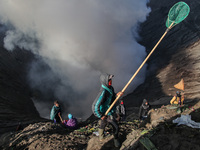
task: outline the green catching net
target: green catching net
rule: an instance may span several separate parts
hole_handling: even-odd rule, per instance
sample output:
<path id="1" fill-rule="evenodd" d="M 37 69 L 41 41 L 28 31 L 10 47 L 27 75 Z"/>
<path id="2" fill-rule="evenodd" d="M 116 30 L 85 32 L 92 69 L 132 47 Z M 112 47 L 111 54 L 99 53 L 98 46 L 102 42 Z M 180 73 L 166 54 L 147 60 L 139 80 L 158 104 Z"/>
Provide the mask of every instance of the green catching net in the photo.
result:
<path id="1" fill-rule="evenodd" d="M 177 3 L 170 9 L 168 14 L 168 18 L 166 22 L 166 26 L 168 29 L 173 22 L 173 25 L 171 26 L 174 26 L 184 20 L 188 15 L 190 11 L 190 7 L 184 2 L 179 2 Z"/>

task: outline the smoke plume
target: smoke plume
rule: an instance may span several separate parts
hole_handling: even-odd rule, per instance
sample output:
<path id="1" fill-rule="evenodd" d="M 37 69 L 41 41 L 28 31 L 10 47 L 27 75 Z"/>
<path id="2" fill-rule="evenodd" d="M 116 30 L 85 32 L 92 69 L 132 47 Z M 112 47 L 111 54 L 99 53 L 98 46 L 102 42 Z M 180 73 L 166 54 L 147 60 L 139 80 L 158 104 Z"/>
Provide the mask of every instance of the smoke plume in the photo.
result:
<path id="1" fill-rule="evenodd" d="M 29 80 L 32 87 L 37 88 L 44 92 L 53 92 L 53 95 L 59 99 L 65 107 L 65 113 L 71 113 L 78 117 L 87 117 L 91 112 L 91 105 L 96 96 L 100 87 L 99 78 L 100 73 L 103 72 L 114 74 L 113 84 L 116 92 L 122 89 L 127 82 L 141 63 L 146 55 L 145 48 L 137 43 L 135 39 L 137 36 L 138 23 L 145 21 L 146 17 L 151 9 L 146 7 L 147 0 L 81 0 L 17 0 L 0 0 L 0 20 L 7 28 L 6 34 L 4 40 L 4 47 L 8 50 L 12 51 L 17 47 L 31 51 L 38 56 L 41 62 L 34 62 L 30 66 Z M 143 82 L 145 77 L 145 70 L 144 68 L 128 89 L 130 91 Z M 38 100 L 36 106 L 46 106 L 43 102 L 39 103 Z M 44 112 L 41 116 L 48 116 L 50 112 Z M 45 63 L 48 67 L 44 67 Z"/>

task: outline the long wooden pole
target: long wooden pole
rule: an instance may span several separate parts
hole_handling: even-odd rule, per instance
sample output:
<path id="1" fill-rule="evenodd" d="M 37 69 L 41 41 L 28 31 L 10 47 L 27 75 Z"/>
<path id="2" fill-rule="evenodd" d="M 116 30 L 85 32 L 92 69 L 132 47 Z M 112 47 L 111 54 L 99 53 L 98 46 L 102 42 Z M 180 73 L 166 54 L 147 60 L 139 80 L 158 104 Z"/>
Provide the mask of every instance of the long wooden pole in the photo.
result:
<path id="1" fill-rule="evenodd" d="M 136 76 L 144 65 L 149 58 L 155 50 L 165 36 L 172 27 L 174 23 L 173 21 L 172 23 L 167 29 L 160 39 L 148 55 L 140 66 L 128 82 L 122 90 L 121 92 L 125 93 L 124 92 Z M 118 95 L 114 101 L 108 109 L 105 114 L 106 115 L 107 115 L 118 100 L 119 99 L 121 95 Z"/>

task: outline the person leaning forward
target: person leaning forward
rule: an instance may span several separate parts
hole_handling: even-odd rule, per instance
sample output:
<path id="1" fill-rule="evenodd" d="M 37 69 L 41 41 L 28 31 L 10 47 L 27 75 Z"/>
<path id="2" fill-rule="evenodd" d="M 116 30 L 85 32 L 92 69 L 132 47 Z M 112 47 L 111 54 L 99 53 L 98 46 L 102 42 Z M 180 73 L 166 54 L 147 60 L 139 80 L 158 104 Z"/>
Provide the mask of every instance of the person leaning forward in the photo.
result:
<path id="1" fill-rule="evenodd" d="M 50 119 L 54 121 L 54 123 L 62 123 L 63 121 L 61 115 L 61 109 L 58 101 L 56 101 L 58 100 L 54 101 L 54 105 L 51 110 L 50 115 Z"/>
<path id="2" fill-rule="evenodd" d="M 93 101 L 92 110 L 93 112 L 96 117 L 100 118 L 99 137 L 100 140 L 102 140 L 104 136 L 104 131 L 107 124 L 110 123 L 113 128 L 114 141 L 115 147 L 119 147 L 120 145 L 120 143 L 118 139 L 118 132 L 119 130 L 118 125 L 115 119 L 115 117 L 113 117 L 113 115 L 115 111 L 115 107 L 113 107 L 109 113 L 108 112 L 107 116 L 104 115 L 116 97 L 116 95 L 112 86 L 112 78 L 115 76 L 105 73 L 100 76 L 100 78 L 101 86 L 100 91 L 94 102 Z M 122 96 L 123 94 L 124 93 L 120 92 L 116 94 Z"/>

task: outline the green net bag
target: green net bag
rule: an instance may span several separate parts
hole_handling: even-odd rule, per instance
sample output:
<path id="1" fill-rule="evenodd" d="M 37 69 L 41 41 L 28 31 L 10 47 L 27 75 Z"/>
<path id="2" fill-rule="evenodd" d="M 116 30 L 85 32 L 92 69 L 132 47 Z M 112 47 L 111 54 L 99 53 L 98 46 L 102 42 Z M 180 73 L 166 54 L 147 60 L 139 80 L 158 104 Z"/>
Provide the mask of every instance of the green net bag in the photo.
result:
<path id="1" fill-rule="evenodd" d="M 177 3 L 170 9 L 168 14 L 168 18 L 166 22 L 166 26 L 168 29 L 173 22 L 173 25 L 171 26 L 174 26 L 184 20 L 188 15 L 190 11 L 190 7 L 184 2 L 179 2 Z"/>

